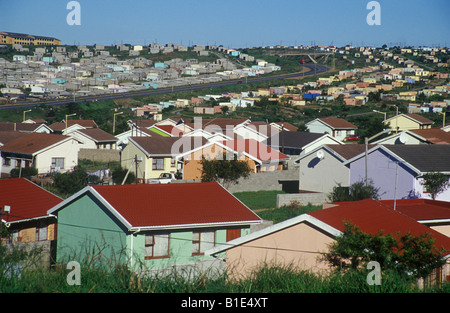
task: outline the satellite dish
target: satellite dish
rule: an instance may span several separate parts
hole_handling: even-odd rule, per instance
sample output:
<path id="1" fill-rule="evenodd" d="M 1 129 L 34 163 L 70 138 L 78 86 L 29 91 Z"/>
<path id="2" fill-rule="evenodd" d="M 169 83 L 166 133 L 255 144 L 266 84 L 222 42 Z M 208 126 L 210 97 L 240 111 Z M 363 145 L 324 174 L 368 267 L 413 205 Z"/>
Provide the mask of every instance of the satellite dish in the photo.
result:
<path id="1" fill-rule="evenodd" d="M 317 159 L 318 157 L 321 161 L 324 157 L 324 152 L 321 150 L 319 150 L 316 155 L 317 155 Z"/>
<path id="2" fill-rule="evenodd" d="M 408 141 L 408 137 L 406 133 L 402 132 L 404 133 L 401 133 L 399 137 L 399 141 L 403 144 L 404 144 Z"/>

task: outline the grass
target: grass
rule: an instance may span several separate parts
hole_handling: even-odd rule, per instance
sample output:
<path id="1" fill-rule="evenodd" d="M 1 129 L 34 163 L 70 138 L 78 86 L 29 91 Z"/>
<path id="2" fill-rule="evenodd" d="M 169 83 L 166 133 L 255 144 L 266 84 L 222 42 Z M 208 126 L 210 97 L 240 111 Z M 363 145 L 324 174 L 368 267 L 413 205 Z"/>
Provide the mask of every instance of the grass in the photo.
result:
<path id="1" fill-rule="evenodd" d="M 273 191 L 268 191 L 246 192 L 238 192 L 234 193 L 234 197 L 235 196 L 252 210 L 271 209 L 276 207 L 277 194 L 281 194 L 285 191 L 271 190 Z"/>

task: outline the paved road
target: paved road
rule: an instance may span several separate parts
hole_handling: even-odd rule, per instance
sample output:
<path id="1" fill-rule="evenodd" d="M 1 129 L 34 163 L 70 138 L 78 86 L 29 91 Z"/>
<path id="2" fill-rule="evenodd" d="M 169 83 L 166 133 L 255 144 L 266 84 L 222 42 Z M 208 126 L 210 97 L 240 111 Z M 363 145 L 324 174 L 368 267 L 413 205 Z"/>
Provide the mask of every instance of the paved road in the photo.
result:
<path id="1" fill-rule="evenodd" d="M 136 97 L 172 93 L 176 92 L 197 90 L 228 86 L 240 84 L 253 83 L 282 79 L 292 78 L 313 75 L 326 72 L 330 69 L 324 65 L 314 64 L 305 64 L 304 67 L 308 69 L 308 72 L 286 74 L 264 77 L 250 78 L 238 80 L 230 80 L 213 83 L 181 86 L 171 88 L 155 89 L 123 93 L 82 97 L 74 99 L 56 100 L 42 101 L 29 103 L 1 105 L 0 110 L 35 107 L 40 105 L 57 106 L 75 102 L 83 102 L 101 100 L 110 100 Z"/>

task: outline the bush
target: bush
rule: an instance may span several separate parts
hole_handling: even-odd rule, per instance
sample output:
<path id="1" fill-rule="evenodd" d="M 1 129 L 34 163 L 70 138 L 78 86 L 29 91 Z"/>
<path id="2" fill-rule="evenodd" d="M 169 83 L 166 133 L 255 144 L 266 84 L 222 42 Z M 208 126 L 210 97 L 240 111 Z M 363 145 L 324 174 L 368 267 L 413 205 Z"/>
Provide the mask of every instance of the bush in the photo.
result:
<path id="1" fill-rule="evenodd" d="M 25 167 L 27 168 L 22 168 L 20 172 L 20 168 L 15 168 L 10 171 L 10 177 L 14 178 L 21 177 L 29 179 L 30 178 L 38 174 L 38 170 L 36 168 L 32 167 Z"/>

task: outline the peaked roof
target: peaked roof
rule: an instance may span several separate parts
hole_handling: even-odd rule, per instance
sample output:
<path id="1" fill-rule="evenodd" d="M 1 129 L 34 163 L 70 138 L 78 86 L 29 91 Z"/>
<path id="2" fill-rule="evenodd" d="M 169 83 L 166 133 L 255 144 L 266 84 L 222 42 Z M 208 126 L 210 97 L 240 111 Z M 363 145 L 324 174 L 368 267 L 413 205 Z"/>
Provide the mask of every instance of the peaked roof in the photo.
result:
<path id="1" fill-rule="evenodd" d="M 62 135 L 41 133 L 31 133 L 8 143 L 1 147 L 0 146 L 0 151 L 20 153 L 23 154 L 29 154 L 31 155 L 36 153 L 51 146 L 62 142 L 68 140 L 72 139 L 71 137 Z"/>
<path id="2" fill-rule="evenodd" d="M 7 222 L 16 222 L 29 219 L 47 216 L 47 210 L 62 202 L 64 200 L 49 192 L 32 182 L 24 178 L 0 179 L 0 206 L 2 209 L 4 205 L 10 205 L 10 214 L 2 214 L 2 219 Z"/>
<path id="3" fill-rule="evenodd" d="M 81 126 L 85 128 L 94 128 L 98 127 L 94 120 L 76 120 L 68 119 L 67 122 L 67 128 L 76 124 Z M 56 131 L 60 131 L 64 130 L 66 126 L 66 122 L 56 122 L 48 126 L 53 130 Z"/>
<path id="4" fill-rule="evenodd" d="M 84 128 L 86 129 L 81 129 L 74 131 L 85 135 L 86 136 L 97 142 L 116 142 L 118 139 L 114 136 L 99 128 Z"/>
<path id="5" fill-rule="evenodd" d="M 377 145 L 368 151 L 369 154 L 378 149 L 381 149 L 387 153 L 401 161 L 404 165 L 408 166 L 418 173 L 418 174 L 432 172 L 437 172 L 450 173 L 450 145 L 422 144 L 415 144 L 413 145 Z M 344 164 L 348 164 L 360 158 L 364 157 L 364 152 L 346 161 Z"/>
<path id="6" fill-rule="evenodd" d="M 450 144 L 450 133 L 438 128 L 430 128 L 428 129 L 414 129 L 408 130 L 408 131 L 417 135 L 434 144 Z"/>
<path id="7" fill-rule="evenodd" d="M 43 124 L 31 123 L 25 123 L 19 122 L 21 123 L 9 122 L 0 122 L 0 131 L 15 131 L 26 132 L 30 133 L 43 126 L 41 125 Z"/>
<path id="8" fill-rule="evenodd" d="M 194 227 L 204 227 L 222 225 L 238 225 L 261 222 L 260 218 L 224 188 L 217 183 L 181 183 L 177 184 L 145 184 L 98 186 L 88 186 L 76 194 L 49 210 L 48 214 L 53 214 L 82 195 L 88 192 L 95 196 L 108 209 L 130 230 L 167 229 Z"/>
<path id="9" fill-rule="evenodd" d="M 422 116 L 418 114 L 413 113 L 410 113 L 406 114 L 402 114 L 396 115 L 386 120 L 387 121 L 394 119 L 398 117 L 402 117 L 402 116 L 412 120 L 420 124 L 433 124 L 433 121 L 429 120 L 429 119 Z"/>
<path id="10" fill-rule="evenodd" d="M 269 146 L 273 147 L 277 149 L 282 146 L 286 147 L 301 148 L 323 137 L 328 137 L 333 138 L 328 135 L 319 133 L 302 132 L 294 131 L 281 131 L 262 142 Z M 336 141 L 334 138 L 332 140 Z"/>
<path id="11" fill-rule="evenodd" d="M 203 137 L 198 136 L 172 137 L 154 136 L 152 137 L 130 137 L 128 141 L 132 142 L 139 148 L 148 156 L 155 155 L 174 156 L 191 150 L 203 146 L 209 141 Z"/>
<path id="12" fill-rule="evenodd" d="M 379 204 L 380 203 L 393 210 L 395 204 L 395 210 L 419 222 L 424 223 L 428 223 L 432 222 L 436 223 L 441 222 L 450 222 L 450 202 L 436 200 L 424 199 L 396 199 L 394 205 L 394 200 L 379 200 Z"/>
<path id="13" fill-rule="evenodd" d="M 171 125 L 154 125 L 150 128 L 157 128 L 170 135 L 171 136 L 178 137 L 183 135 L 183 131 L 176 127 Z"/>
<path id="14" fill-rule="evenodd" d="M 29 134 L 25 132 L 15 131 L 0 131 L 0 146 L 6 144 L 19 138 L 25 136 Z"/>
<path id="15" fill-rule="evenodd" d="M 340 118 L 319 118 L 315 120 L 317 120 L 325 124 L 326 124 L 332 128 L 337 129 L 357 129 L 357 126 L 349 122 L 344 119 Z M 308 124 L 311 123 L 310 121 Z"/>

